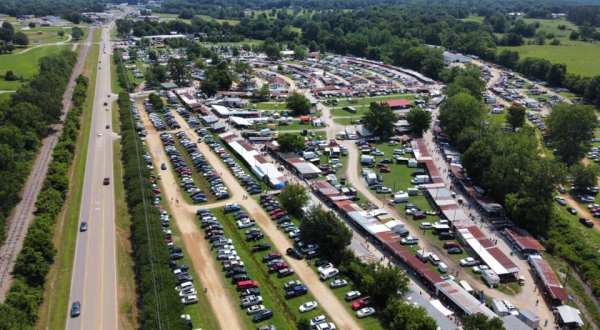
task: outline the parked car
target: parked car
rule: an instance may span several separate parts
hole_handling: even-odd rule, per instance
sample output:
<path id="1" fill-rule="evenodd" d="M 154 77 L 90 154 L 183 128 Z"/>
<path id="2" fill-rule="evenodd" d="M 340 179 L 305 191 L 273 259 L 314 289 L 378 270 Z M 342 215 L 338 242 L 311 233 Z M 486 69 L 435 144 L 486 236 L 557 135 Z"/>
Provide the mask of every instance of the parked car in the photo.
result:
<path id="1" fill-rule="evenodd" d="M 326 322 L 327 319 L 325 315 L 320 315 L 313 317 L 310 321 L 310 325 L 313 329 L 316 325 Z"/>
<path id="2" fill-rule="evenodd" d="M 468 258 L 464 258 L 459 261 L 459 264 L 464 267 L 475 266 L 479 264 L 479 262 L 475 259 L 472 257 L 466 257 Z"/>
<path id="3" fill-rule="evenodd" d="M 357 311 L 357 313 L 356 313 L 358 318 L 364 318 L 374 314 L 375 313 L 375 309 L 372 307 L 364 307 Z"/>
<path id="4" fill-rule="evenodd" d="M 367 306 L 370 305 L 371 301 L 370 297 L 363 297 L 353 301 L 352 305 L 351 303 L 351 308 L 354 310 L 358 310 Z"/>
<path id="5" fill-rule="evenodd" d="M 347 301 L 351 301 L 359 298 L 361 295 L 360 291 L 359 291 L 353 290 L 355 291 L 350 291 L 345 294 L 345 300 Z"/>
<path id="6" fill-rule="evenodd" d="M 336 279 L 330 282 L 330 288 L 334 289 L 336 288 L 340 288 L 345 286 L 348 285 L 348 281 L 344 279 Z"/>
<path id="7" fill-rule="evenodd" d="M 315 301 L 308 301 L 310 302 L 303 303 L 303 304 L 299 306 L 299 311 L 302 313 L 308 312 L 313 310 L 317 308 L 318 307 L 318 303 Z"/>
<path id="8" fill-rule="evenodd" d="M 257 323 L 271 318 L 273 316 L 273 312 L 271 310 L 267 309 L 265 309 L 255 314 L 253 318 L 253 322 Z"/>
<path id="9" fill-rule="evenodd" d="M 286 253 L 287 255 L 292 257 L 296 259 L 302 259 L 303 257 L 303 256 L 299 251 L 294 248 L 288 248 L 286 251 Z"/>
<path id="10" fill-rule="evenodd" d="M 590 219 L 582 218 L 579 219 L 579 220 L 581 224 L 589 228 L 593 228 L 594 224 L 593 223 Z"/>

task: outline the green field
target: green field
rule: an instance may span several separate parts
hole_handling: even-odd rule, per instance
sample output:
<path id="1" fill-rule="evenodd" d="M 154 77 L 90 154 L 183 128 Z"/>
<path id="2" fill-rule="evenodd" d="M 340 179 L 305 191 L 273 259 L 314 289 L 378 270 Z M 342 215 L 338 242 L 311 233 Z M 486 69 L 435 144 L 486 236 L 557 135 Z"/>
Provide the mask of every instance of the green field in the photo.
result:
<path id="1" fill-rule="evenodd" d="M 568 72 L 585 76 L 594 76 L 600 74 L 600 65 L 597 65 L 600 54 L 600 44 L 578 41 L 567 40 L 563 39 L 560 45 L 554 46 L 548 44 L 544 45 L 525 45 L 514 47 L 499 47 L 499 49 L 507 49 L 519 52 L 521 58 L 532 57 L 546 58 L 553 63 L 562 63 L 567 65 Z"/>
<path id="2" fill-rule="evenodd" d="M 392 95 L 376 96 L 372 97 L 352 98 L 338 99 L 338 104 L 331 108 L 331 113 L 333 117 L 348 116 L 362 117 L 367 111 L 369 107 L 372 102 L 380 102 L 392 99 L 403 99 L 414 100 L 414 95 L 410 94 L 390 94 Z M 343 108 L 347 106 L 351 106 L 357 109 L 357 113 L 353 113 L 343 109 Z"/>
<path id="3" fill-rule="evenodd" d="M 57 46 L 50 46 L 38 47 L 24 53 L 18 55 L 18 50 L 11 54 L 0 55 L 0 90 L 16 90 L 24 82 L 20 81 L 5 81 L 4 78 L 6 71 L 11 70 L 18 76 L 22 76 L 26 81 L 36 74 L 38 71 L 38 62 L 40 58 L 52 54 L 58 53 L 66 47 L 58 44 Z"/>
<path id="4" fill-rule="evenodd" d="M 28 36 L 30 45 L 33 46 L 41 44 L 50 43 L 54 43 L 59 42 L 66 41 L 71 32 L 71 28 L 53 27 L 39 27 L 31 29 L 26 29 L 20 30 Z M 58 33 L 59 31 L 63 31 L 64 35 L 61 37 Z"/>

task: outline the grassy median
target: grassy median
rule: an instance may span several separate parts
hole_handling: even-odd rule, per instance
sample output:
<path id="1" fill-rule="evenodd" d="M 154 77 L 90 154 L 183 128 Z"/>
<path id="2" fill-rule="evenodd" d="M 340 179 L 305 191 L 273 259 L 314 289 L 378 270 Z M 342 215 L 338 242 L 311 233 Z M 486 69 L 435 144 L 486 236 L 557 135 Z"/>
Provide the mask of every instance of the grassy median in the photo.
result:
<path id="1" fill-rule="evenodd" d="M 66 207 L 57 219 L 54 242 L 57 252 L 54 264 L 49 272 L 46 289 L 44 295 L 44 302 L 40 308 L 37 329 L 65 329 L 72 270 L 73 266 L 79 214 L 82 195 L 91 122 L 95 90 L 97 67 L 99 51 L 99 46 L 96 42 L 100 40 L 100 29 L 95 29 L 94 42 L 89 51 L 82 74 L 89 78 L 88 92 L 83 108 L 82 122 L 73 164 L 70 170 L 69 185 L 69 191 L 65 203 Z"/>

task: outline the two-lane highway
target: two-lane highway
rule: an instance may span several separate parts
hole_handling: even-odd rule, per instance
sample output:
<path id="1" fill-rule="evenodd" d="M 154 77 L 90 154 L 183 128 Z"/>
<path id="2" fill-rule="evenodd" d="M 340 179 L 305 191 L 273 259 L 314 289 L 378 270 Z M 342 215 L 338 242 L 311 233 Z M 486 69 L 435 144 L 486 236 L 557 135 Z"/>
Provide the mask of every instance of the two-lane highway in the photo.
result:
<path id="1" fill-rule="evenodd" d="M 66 329 L 117 329 L 118 311 L 116 273 L 115 217 L 113 175 L 113 143 L 115 136 L 112 131 L 111 120 L 111 104 L 114 98 L 111 93 L 110 61 L 111 63 L 110 26 L 102 26 L 102 31 L 97 71 L 91 130 L 89 139 L 83 190 L 78 224 L 87 223 L 87 230 L 78 232 L 70 291 L 69 314 L 73 302 L 81 302 L 81 314 L 77 317 L 68 316 Z M 105 185 L 105 178 L 110 181 Z"/>

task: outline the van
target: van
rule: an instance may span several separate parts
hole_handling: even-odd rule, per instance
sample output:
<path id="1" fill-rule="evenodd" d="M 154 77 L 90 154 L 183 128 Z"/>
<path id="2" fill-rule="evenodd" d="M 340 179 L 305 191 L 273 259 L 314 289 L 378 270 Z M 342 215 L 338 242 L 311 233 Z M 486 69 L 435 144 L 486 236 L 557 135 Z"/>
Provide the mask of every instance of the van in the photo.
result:
<path id="1" fill-rule="evenodd" d="M 441 262 L 439 262 L 437 266 L 438 269 L 440 273 L 447 273 L 448 269 L 448 267 L 445 263 Z"/>
<path id="2" fill-rule="evenodd" d="M 329 279 L 334 277 L 339 274 L 339 270 L 337 268 L 332 267 L 328 268 L 319 270 L 319 276 L 322 281 L 325 281 Z"/>
<path id="3" fill-rule="evenodd" d="M 438 265 L 441 261 L 437 255 L 433 253 L 430 253 L 428 257 L 428 260 L 434 265 Z"/>
<path id="4" fill-rule="evenodd" d="M 244 280 L 237 283 L 236 288 L 238 290 L 242 290 L 246 289 L 255 288 L 259 286 L 257 282 L 254 280 Z"/>

